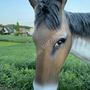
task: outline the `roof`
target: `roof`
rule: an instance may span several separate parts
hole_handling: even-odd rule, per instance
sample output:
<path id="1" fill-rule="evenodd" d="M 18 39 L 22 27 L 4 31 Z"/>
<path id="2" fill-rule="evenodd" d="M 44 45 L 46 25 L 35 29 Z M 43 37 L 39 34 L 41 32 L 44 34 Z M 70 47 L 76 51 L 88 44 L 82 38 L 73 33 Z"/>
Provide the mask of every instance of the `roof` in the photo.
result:
<path id="1" fill-rule="evenodd" d="M 25 28 L 19 28 L 20 32 L 21 31 L 25 30 Z"/>

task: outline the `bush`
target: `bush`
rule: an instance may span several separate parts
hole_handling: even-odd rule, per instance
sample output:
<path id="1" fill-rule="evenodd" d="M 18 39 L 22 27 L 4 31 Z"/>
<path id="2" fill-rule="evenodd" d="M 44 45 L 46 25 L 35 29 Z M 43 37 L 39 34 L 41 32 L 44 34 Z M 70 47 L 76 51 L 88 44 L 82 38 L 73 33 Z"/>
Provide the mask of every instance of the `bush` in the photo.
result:
<path id="1" fill-rule="evenodd" d="M 0 31 L 0 34 L 3 35 L 3 31 Z"/>
<path id="2" fill-rule="evenodd" d="M 21 36 L 21 34 L 24 34 L 18 31 L 13 34 L 16 36 Z"/>
<path id="3" fill-rule="evenodd" d="M 28 65 L 29 70 L 30 69 L 35 69 L 36 67 L 36 62 L 34 61 L 32 62 Z"/>
<path id="4" fill-rule="evenodd" d="M 10 33 L 4 33 L 4 35 L 10 35 Z"/>
<path id="5" fill-rule="evenodd" d="M 5 63 L 2 67 L 1 69 L 0 67 L 0 73 L 1 71 L 0 76 L 0 86 L 2 86 L 4 88 L 8 88 L 10 90 L 34 90 L 32 89 L 33 87 L 33 81 L 35 74 L 35 70 L 31 69 L 33 70 L 27 68 L 26 66 L 25 70 L 23 67 L 21 70 L 16 69 L 14 65 L 6 64 Z"/>

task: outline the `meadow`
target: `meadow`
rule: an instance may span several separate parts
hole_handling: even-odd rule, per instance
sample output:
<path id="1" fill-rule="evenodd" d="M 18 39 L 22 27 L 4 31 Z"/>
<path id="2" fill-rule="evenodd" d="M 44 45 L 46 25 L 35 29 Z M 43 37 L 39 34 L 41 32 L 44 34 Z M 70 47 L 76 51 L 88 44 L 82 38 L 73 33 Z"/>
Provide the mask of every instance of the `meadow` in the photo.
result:
<path id="1" fill-rule="evenodd" d="M 32 39 L 33 38 L 27 37 L 17 36 L 19 37 L 5 35 L 0 35 L 0 41 L 11 42 L 15 42 L 22 43 L 29 42 L 29 43 L 33 42 Z"/>
<path id="2" fill-rule="evenodd" d="M 35 74 L 35 59 L 36 53 L 35 46 L 33 42 L 32 37 L 26 37 L 10 36 L 6 36 L 0 35 L 0 90 L 33 90 L 33 81 Z M 74 56 L 70 54 L 69 54 L 60 72 L 59 77 L 59 86 L 58 90 L 90 90 L 90 66 L 85 63 L 79 59 Z"/>

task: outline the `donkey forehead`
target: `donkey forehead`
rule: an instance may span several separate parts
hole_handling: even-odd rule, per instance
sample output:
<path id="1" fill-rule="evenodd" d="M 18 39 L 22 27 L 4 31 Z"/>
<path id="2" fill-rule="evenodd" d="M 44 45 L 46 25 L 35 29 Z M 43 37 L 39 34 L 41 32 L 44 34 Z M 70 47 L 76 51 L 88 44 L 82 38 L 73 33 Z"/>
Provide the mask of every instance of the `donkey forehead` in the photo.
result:
<path id="1" fill-rule="evenodd" d="M 37 42 L 43 41 L 43 42 L 49 38 L 54 34 L 54 31 L 52 31 L 47 28 L 44 28 L 43 26 L 41 27 L 37 27 L 39 28 L 35 30 L 33 34 L 33 40 L 35 41 L 39 41 Z"/>
<path id="2" fill-rule="evenodd" d="M 51 30 L 46 27 L 39 27 L 39 28 L 35 30 L 33 34 L 33 38 L 34 42 L 39 43 L 44 43 L 48 41 L 48 40 L 52 40 L 52 38 L 54 42 L 59 36 L 67 35 L 66 34 L 65 30 L 62 29 L 58 30 Z"/>

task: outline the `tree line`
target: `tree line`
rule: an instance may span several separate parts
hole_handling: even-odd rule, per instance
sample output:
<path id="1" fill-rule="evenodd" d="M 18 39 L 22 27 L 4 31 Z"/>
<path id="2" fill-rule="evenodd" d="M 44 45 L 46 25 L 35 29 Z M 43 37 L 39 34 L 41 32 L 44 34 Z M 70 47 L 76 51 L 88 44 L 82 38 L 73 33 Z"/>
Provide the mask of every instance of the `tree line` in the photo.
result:
<path id="1" fill-rule="evenodd" d="M 6 25 L 0 24 L 0 27 L 4 28 L 2 27 L 6 28 L 9 27 L 10 28 L 17 29 L 17 23 L 16 25 L 14 24 L 10 24 Z M 28 29 L 32 28 L 32 27 L 19 25 L 19 28 L 23 28 Z M 18 22 L 17 22 L 18 24 L 20 23 Z"/>

